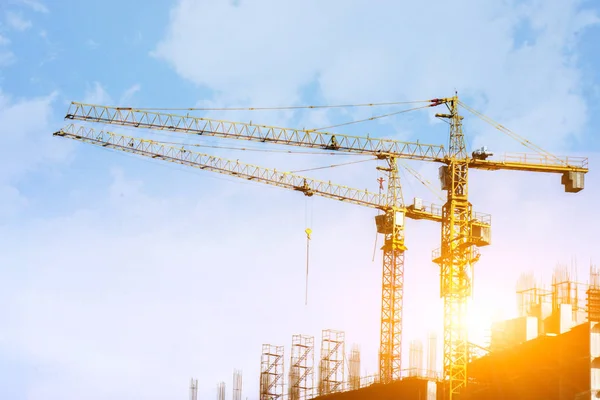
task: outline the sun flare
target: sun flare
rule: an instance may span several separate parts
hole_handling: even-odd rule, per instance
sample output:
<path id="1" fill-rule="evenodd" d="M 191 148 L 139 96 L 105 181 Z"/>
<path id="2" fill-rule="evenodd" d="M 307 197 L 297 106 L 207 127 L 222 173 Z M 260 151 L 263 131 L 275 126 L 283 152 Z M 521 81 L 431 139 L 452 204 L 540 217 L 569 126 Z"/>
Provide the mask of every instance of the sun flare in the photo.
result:
<path id="1" fill-rule="evenodd" d="M 491 329 L 493 323 L 506 317 L 504 308 L 502 305 L 488 299 L 487 301 L 475 300 L 469 300 L 468 305 L 467 327 L 469 338 L 469 342 L 482 346 L 486 346 L 489 345 L 491 334 Z"/>

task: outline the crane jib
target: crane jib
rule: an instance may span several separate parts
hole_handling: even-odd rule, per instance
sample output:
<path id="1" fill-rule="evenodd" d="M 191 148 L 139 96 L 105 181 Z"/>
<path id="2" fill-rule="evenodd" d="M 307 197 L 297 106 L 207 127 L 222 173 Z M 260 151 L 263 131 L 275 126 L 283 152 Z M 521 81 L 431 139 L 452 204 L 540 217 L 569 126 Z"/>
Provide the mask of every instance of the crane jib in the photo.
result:
<path id="1" fill-rule="evenodd" d="M 393 156 L 401 158 L 431 161 L 442 161 L 446 155 L 444 146 L 386 139 L 336 134 L 314 130 L 285 128 L 247 123 L 216 120 L 186 115 L 179 115 L 125 108 L 73 103 L 65 118 L 67 119 L 118 125 L 149 129 L 166 130 L 190 134 L 205 135 L 285 145 L 332 150 L 343 152 L 366 154 L 377 156 Z"/>
<path id="2" fill-rule="evenodd" d="M 316 195 L 383 210 L 387 209 L 385 195 L 352 188 L 328 182 L 312 179 L 289 173 L 251 165 L 210 155 L 194 152 L 181 147 L 170 146 L 154 141 L 126 136 L 104 131 L 96 131 L 92 128 L 81 126 L 70 125 L 53 134 L 55 135 L 77 140 L 103 147 L 107 147 L 155 159 L 160 159 L 202 169 L 303 192 L 306 195 Z M 407 207 L 402 206 L 408 218 L 429 220 L 437 222 L 441 221 L 441 206 L 420 202 L 420 206 L 416 208 L 412 205 Z"/>

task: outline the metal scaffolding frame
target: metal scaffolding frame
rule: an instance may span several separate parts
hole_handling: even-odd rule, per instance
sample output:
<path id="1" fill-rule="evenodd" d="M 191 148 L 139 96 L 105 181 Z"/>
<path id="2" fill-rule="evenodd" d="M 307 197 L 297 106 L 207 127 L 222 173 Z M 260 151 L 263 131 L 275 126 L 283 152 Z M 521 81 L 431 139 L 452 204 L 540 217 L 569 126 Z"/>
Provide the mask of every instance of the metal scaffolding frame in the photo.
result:
<path id="1" fill-rule="evenodd" d="M 282 399 L 284 394 L 284 346 L 276 346 L 268 344 L 263 344 L 262 348 L 260 382 L 260 400 L 271 400 Z"/>
<path id="2" fill-rule="evenodd" d="M 593 322 L 600 322 L 600 270 L 594 266 L 590 266 L 590 278 L 589 287 L 586 293 L 586 305 L 587 317 L 588 321 Z"/>
<path id="3" fill-rule="evenodd" d="M 344 388 L 344 376 L 345 340 L 345 333 L 341 331 L 331 330 L 322 330 L 321 353 L 321 357 L 319 367 L 319 381 L 318 394 L 323 395 L 342 391 Z"/>
<path id="4" fill-rule="evenodd" d="M 314 397 L 314 337 L 305 335 L 296 334 L 292 336 L 292 344 L 288 387 L 288 394 L 289 400 L 306 400 Z"/>

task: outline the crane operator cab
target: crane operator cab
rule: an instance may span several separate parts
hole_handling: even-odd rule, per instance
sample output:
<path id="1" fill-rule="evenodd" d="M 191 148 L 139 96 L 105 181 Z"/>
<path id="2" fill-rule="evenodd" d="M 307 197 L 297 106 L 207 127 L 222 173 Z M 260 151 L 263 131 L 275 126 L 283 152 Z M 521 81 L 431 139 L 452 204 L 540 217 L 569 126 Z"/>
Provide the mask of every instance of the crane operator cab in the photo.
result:
<path id="1" fill-rule="evenodd" d="M 487 151 L 487 146 L 484 146 L 472 152 L 472 157 L 473 159 L 482 160 L 486 160 L 488 157 L 493 156 L 493 153 Z"/>

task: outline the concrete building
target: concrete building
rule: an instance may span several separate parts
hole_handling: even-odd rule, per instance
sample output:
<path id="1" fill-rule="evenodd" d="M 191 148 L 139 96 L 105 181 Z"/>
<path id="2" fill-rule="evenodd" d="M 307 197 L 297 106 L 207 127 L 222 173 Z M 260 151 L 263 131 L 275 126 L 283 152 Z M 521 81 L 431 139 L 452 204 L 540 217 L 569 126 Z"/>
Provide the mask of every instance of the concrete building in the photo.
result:
<path id="1" fill-rule="evenodd" d="M 587 400 L 600 399 L 600 288 L 592 287 L 587 290 L 585 311 L 580 307 L 574 310 L 572 304 L 554 304 L 549 314 L 547 307 L 539 306 L 541 312 L 535 317 L 535 307 L 530 308 L 530 314 L 495 325 L 489 354 L 475 359 L 468 366 L 469 387 L 460 395 L 459 400 L 490 400 L 503 399 L 554 400 Z M 444 382 L 416 377 L 409 377 L 388 385 L 374 384 L 355 390 L 321 397 L 328 400 L 390 399 L 399 400 L 446 400 Z"/>

